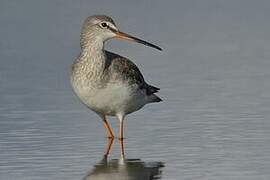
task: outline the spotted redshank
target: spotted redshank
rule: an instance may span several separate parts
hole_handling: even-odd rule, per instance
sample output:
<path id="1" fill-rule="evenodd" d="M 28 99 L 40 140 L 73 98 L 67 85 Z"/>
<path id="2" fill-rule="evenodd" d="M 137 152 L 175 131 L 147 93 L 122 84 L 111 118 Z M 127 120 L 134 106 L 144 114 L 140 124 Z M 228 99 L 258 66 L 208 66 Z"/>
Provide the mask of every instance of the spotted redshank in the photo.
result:
<path id="1" fill-rule="evenodd" d="M 146 104 L 163 101 L 154 93 L 158 92 L 159 88 L 152 86 L 145 82 L 144 78 L 137 66 L 127 58 L 121 56 L 108 51 L 104 50 L 104 42 L 112 38 L 118 38 L 140 43 L 150 47 L 162 50 L 160 47 L 122 32 L 117 28 L 112 18 L 104 15 L 89 16 L 84 22 L 81 32 L 80 40 L 81 52 L 72 65 L 70 75 L 70 79 L 73 90 L 84 104 L 99 115 L 102 119 L 109 138 L 114 138 L 113 132 L 105 116 L 116 116 L 119 121 L 119 139 L 123 139 L 123 123 L 126 115 L 138 110 Z"/>

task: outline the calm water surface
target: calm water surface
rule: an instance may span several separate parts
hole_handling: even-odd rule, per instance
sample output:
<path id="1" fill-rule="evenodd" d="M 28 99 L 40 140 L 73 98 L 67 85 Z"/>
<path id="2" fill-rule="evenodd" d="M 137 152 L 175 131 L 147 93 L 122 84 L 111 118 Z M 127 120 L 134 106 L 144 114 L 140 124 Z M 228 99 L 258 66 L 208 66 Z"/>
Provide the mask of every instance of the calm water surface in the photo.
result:
<path id="1" fill-rule="evenodd" d="M 81 1 L 77 4 L 72 1 L 42 2 L 32 1 L 20 2 L 1 1 L 0 22 L 7 25 L 0 28 L 0 57 L 0 179 L 13 180 L 84 179 L 107 178 L 140 180 L 149 177 L 154 177 L 166 180 L 191 179 L 209 180 L 224 179 L 251 180 L 255 179 L 266 180 L 270 179 L 270 60 L 269 11 L 264 7 L 270 7 L 268 1 L 252 3 L 246 0 L 243 7 L 243 1 L 223 1 L 215 4 L 208 0 L 203 3 L 192 4 L 187 1 L 176 1 L 171 4 L 158 0 L 154 6 L 145 1 L 133 4 L 119 2 L 115 3 L 102 1 L 98 2 Z M 117 140 L 113 143 L 110 155 L 105 159 L 103 155 L 106 148 L 107 140 L 99 117 L 82 105 L 72 92 L 68 80 L 68 68 L 79 50 L 79 32 L 82 19 L 90 14 L 100 13 L 99 8 L 113 16 L 122 29 L 133 34 L 159 44 L 165 50 L 161 53 L 138 45 L 115 41 L 108 43 L 107 48 L 131 58 L 140 67 L 148 82 L 161 88 L 161 95 L 165 102 L 145 106 L 142 110 L 127 117 L 125 125 L 125 159 L 121 158 L 120 149 Z M 110 122 L 116 134 L 118 125 L 115 119 L 111 117 Z M 120 12 L 118 8 L 131 6 L 135 8 L 124 9 Z"/>

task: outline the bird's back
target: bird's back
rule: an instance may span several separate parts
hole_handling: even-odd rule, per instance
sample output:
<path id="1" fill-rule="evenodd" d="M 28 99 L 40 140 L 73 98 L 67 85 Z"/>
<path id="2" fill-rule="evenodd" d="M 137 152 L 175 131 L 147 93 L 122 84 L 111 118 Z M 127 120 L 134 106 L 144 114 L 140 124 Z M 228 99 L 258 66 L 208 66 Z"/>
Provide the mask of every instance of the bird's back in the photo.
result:
<path id="1" fill-rule="evenodd" d="M 150 85 L 146 83 L 142 74 L 139 69 L 133 62 L 126 58 L 108 51 L 106 51 L 106 63 L 105 70 L 110 78 L 110 81 L 122 81 L 127 83 L 131 86 L 136 86 L 140 90 L 145 90 L 147 96 L 150 96 L 159 91 L 160 89 L 156 87 Z M 155 95 L 156 97 L 155 102 L 158 102 L 162 100 Z"/>

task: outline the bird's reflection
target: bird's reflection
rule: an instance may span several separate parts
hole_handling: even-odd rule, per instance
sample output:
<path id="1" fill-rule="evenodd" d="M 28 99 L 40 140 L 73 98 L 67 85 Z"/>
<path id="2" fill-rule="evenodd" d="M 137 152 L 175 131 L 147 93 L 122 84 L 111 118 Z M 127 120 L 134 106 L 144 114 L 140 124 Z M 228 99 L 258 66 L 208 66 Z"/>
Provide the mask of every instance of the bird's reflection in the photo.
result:
<path id="1" fill-rule="evenodd" d="M 109 154 L 114 140 L 112 139 L 108 139 L 104 154 L 101 161 L 95 165 L 93 169 L 82 179 L 85 180 L 147 180 L 160 179 L 161 177 L 161 173 L 162 173 L 161 169 L 165 165 L 161 162 L 143 162 L 142 160 L 138 159 L 126 159 L 125 157 L 123 140 L 119 140 L 120 150 L 120 158 L 118 159 L 114 159 L 108 160 L 108 156 Z"/>

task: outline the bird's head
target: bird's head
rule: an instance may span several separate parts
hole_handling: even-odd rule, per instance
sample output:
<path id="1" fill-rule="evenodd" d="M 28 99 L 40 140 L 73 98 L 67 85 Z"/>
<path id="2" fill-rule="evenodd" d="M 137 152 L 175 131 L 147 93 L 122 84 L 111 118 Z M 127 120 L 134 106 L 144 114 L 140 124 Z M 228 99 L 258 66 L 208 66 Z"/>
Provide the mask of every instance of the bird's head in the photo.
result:
<path id="1" fill-rule="evenodd" d="M 104 42 L 109 39 L 114 38 L 124 39 L 127 40 L 143 44 L 150 47 L 155 48 L 159 50 L 163 50 L 161 48 L 155 45 L 125 33 L 120 31 L 119 30 L 114 22 L 110 17 L 103 15 L 97 15 L 93 16 L 89 16 L 84 22 L 81 33 L 81 43 L 82 47 L 86 44 L 88 44 L 88 41 L 97 41 Z"/>

